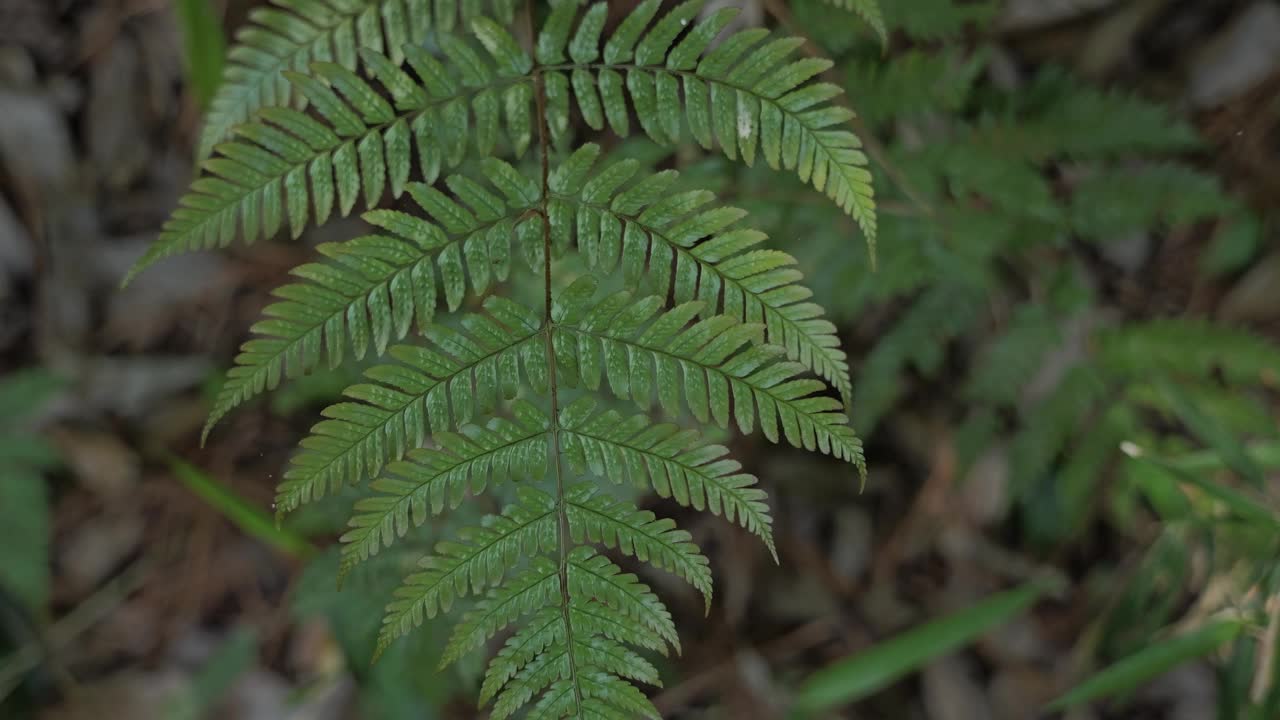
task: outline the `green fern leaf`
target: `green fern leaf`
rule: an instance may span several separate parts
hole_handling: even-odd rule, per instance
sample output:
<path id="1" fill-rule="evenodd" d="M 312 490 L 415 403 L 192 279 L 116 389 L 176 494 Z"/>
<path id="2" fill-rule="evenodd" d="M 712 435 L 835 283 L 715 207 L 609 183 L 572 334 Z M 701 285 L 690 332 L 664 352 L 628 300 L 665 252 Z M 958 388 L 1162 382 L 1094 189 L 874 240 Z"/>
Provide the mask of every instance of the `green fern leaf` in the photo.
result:
<path id="1" fill-rule="evenodd" d="M 517 618 L 546 606 L 555 604 L 560 591 L 560 581 L 556 563 L 539 556 L 530 563 L 530 567 L 515 579 L 491 590 L 456 626 L 442 655 L 440 663 L 441 667 L 449 665 L 465 654 L 477 649 Z M 556 607 L 557 613 L 563 618 L 560 607 Z"/>
<path id="2" fill-rule="evenodd" d="M 586 546 L 579 546 L 570 553 L 568 567 L 568 580 L 570 592 L 573 596 L 583 599 L 594 599 L 611 607 L 668 643 L 679 651 L 679 639 L 669 612 L 652 592 L 632 574 L 623 572 L 613 562 Z"/>
<path id="3" fill-rule="evenodd" d="M 199 158 L 208 158 L 217 144 L 227 139 L 235 127 L 246 122 L 261 108 L 284 107 L 305 101 L 285 79 L 285 71 L 306 69 L 314 61 L 332 61 L 348 71 L 356 71 L 361 50 L 387 54 L 395 65 L 402 60 L 402 49 L 407 43 L 420 44 L 434 24 L 439 31 L 451 32 L 458 23 L 458 7 L 452 0 L 272 0 L 277 7 L 266 6 L 250 11 L 249 25 L 239 31 L 222 80 L 204 124 L 199 143 Z M 493 0 L 489 4 L 494 17 L 510 23 L 515 3 L 510 0 Z M 467 23 L 485 8 L 476 0 L 462 2 L 462 22 Z"/>
<path id="4" fill-rule="evenodd" d="M 1167 108 L 1119 91 L 1105 91 L 1081 85 L 1059 70 L 1049 69 L 1044 71 L 1017 97 L 1048 98 L 1035 107 L 1025 108 L 1021 118 L 1015 122 L 988 116 L 975 130 L 969 142 L 1003 154 L 1037 161 L 1059 156 L 1078 158 L 1106 157 L 1145 152 L 1177 152 L 1196 148 L 1201 142 L 1194 128 L 1185 122 L 1170 115 Z M 1108 122 L 1100 125 L 1090 119 L 1106 117 Z"/>
<path id="5" fill-rule="evenodd" d="M 694 138 L 705 148 L 719 147 L 727 157 L 753 164 L 758 153 L 771 168 L 793 170 L 803 180 L 823 192 L 859 223 L 873 252 L 876 230 L 871 179 L 858 137 L 841 127 L 853 113 L 829 102 L 842 92 L 835 85 L 808 82 L 831 65 L 829 61 L 813 59 L 787 60 L 802 41 L 792 38 L 766 40 L 768 32 L 759 28 L 738 32 L 711 50 L 711 43 L 738 12 L 730 7 L 711 13 L 672 45 L 683 26 L 695 16 L 705 0 L 693 0 L 676 7 L 646 31 L 659 6 L 659 0 L 645 0 L 599 49 L 603 3 L 587 9 L 568 49 L 572 62 L 544 67 L 549 76 L 561 76 L 557 83 L 571 88 L 585 121 L 596 130 L 608 125 L 620 136 L 630 132 L 626 101 L 629 96 L 646 135 L 663 144 L 678 140 L 678 117 L 669 114 L 683 107 Z M 555 36 L 543 51 L 548 57 L 562 54 L 562 36 Z"/>
<path id="6" fill-rule="evenodd" d="M 1127 325 L 1104 332 L 1099 339 L 1102 361 L 1107 368 L 1124 376 L 1148 377 L 1153 370 L 1172 377 L 1207 378 L 1218 372 L 1232 386 L 1280 385 L 1280 349 L 1275 344 L 1246 329 L 1214 324 L 1205 319 L 1182 318 L 1157 320 Z"/>
<path id="7" fill-rule="evenodd" d="M 592 637 L 586 640 L 575 639 L 572 649 L 566 644 L 549 653 L 543 653 L 522 668 L 495 700 L 490 720 L 504 720 L 562 677 L 572 677 L 575 667 L 598 667 L 606 674 L 658 686 L 662 685 L 655 667 L 641 656 L 617 643 L 602 637 Z"/>
<path id="8" fill-rule="evenodd" d="M 628 503 L 597 494 L 592 484 L 580 484 L 566 491 L 567 514 L 572 538 L 579 543 L 590 541 L 600 543 L 682 577 L 703 594 L 709 610 L 711 600 L 712 584 L 708 561 L 692 541 L 688 532 L 676 529 L 673 520 L 656 518 L 652 512 L 638 509 Z"/>
<path id="9" fill-rule="evenodd" d="M 317 367 L 325 355 L 331 368 L 341 363 L 347 344 L 356 358 L 363 358 L 371 345 L 376 355 L 384 354 L 390 341 L 404 338 L 416 321 L 419 328 L 428 329 L 441 292 L 450 311 L 459 308 L 469 284 L 475 293 L 485 292 L 495 275 L 500 281 L 508 277 L 512 223 L 528 209 L 522 206 L 507 206 L 501 198 L 458 176 L 446 182 L 466 203 L 460 203 L 427 186 L 415 183 L 407 187 L 430 221 L 395 211 L 377 210 L 366 213 L 363 219 L 395 235 L 377 235 L 317 247 L 331 262 L 303 264 L 292 273 L 305 281 L 274 290 L 280 300 L 263 311 L 268 318 L 250 329 L 261 337 L 246 342 L 221 388 L 205 427 L 205 436 L 228 412 L 261 392 L 277 387 L 283 377 L 296 377 Z"/>
<path id="10" fill-rule="evenodd" d="M 913 49 L 883 61 L 879 59 L 850 62 L 843 70 L 850 95 L 857 97 L 861 114 L 874 128 L 894 120 L 909 120 L 931 111 L 956 112 L 962 108 L 975 81 L 986 67 L 988 53 L 977 52 L 968 57 L 954 49 L 933 53 Z"/>
<path id="11" fill-rule="evenodd" d="M 474 412 L 492 411 L 499 398 L 515 398 L 522 369 L 532 385 L 546 383 L 546 367 L 540 339 L 536 338 L 541 320 L 527 309 L 503 298 L 491 297 L 485 301 L 486 315 L 470 315 L 461 320 L 462 332 L 434 324 L 425 330 L 426 347 L 396 346 L 388 352 L 403 364 L 374 366 L 365 372 L 369 383 L 357 384 L 343 392 L 351 401 L 335 404 L 322 411 L 327 419 L 314 426 L 280 485 L 276 500 L 278 512 L 286 512 L 356 478 L 377 476 L 386 461 L 400 459 L 408 448 L 420 444 L 429 429 L 438 434 L 470 420 Z"/>
<path id="12" fill-rule="evenodd" d="M 614 410 L 593 415 L 595 401 L 584 398 L 562 411 L 562 449 L 576 473 L 604 473 L 606 467 L 617 474 L 615 481 L 628 480 L 638 486 L 652 486 L 661 497 L 672 498 L 682 505 L 724 516 L 760 537 L 777 560 L 772 533 L 772 521 L 764 492 L 755 486 L 757 481 L 754 476 L 740 472 L 741 465 L 728 457 L 727 447 L 704 443 L 693 431 L 683 431 L 671 424 L 651 424 L 646 416 L 638 415 L 625 419 Z"/>
<path id="13" fill-rule="evenodd" d="M 731 415 L 742 432 L 750 433 L 758 422 L 763 434 L 772 442 L 785 441 L 798 448 L 817 450 L 854 464 L 862 474 L 866 472 L 861 443 L 849 427 L 838 400 L 817 394 L 825 387 L 819 380 L 798 377 L 805 369 L 803 365 L 785 360 L 785 349 L 758 344 L 764 328 L 721 315 L 694 322 L 703 305 L 695 300 L 661 313 L 662 299 L 652 296 L 633 301 L 629 293 L 616 293 L 578 318 L 571 312 L 555 329 L 556 364 L 563 369 L 566 383 L 574 384 L 575 376 L 587 389 L 598 389 L 603 375 L 614 394 L 648 408 L 656 385 L 659 404 L 669 413 L 679 413 L 681 399 L 698 421 L 713 420 L 722 427 L 728 427 Z M 593 287 L 590 278 L 579 279 L 580 286 Z"/>
<path id="14" fill-rule="evenodd" d="M 499 584 L 507 568 L 511 568 L 519 557 L 553 550 L 556 542 L 555 501 L 552 496 L 529 487 L 521 487 L 517 501 L 488 525 L 468 529 L 460 536 L 461 542 L 444 541 L 437 545 L 433 554 L 422 559 L 420 571 L 407 577 L 388 607 L 379 641 L 379 653 L 393 640 L 421 622 L 449 609 L 456 598 Z M 523 608 L 531 601 L 523 595 L 519 601 L 511 588 L 520 588 L 519 593 L 545 593 L 546 589 L 538 590 L 548 579 L 543 565 L 537 565 L 519 579 L 506 583 L 458 627 L 465 627 L 470 622 L 486 627 L 516 602 Z M 549 579 L 556 580 L 553 565 Z"/>
<path id="15" fill-rule="evenodd" d="M 925 42 L 950 39 L 959 36 L 969 24 L 984 27 L 997 16 L 1001 4 L 993 0 L 979 0 L 975 2 L 956 2 L 952 0 L 896 0 L 885 4 L 884 13 L 888 27 L 902 30 L 910 38 Z"/>
<path id="16" fill-rule="evenodd" d="M 549 424 L 543 414 L 528 403 L 517 401 L 514 422 L 499 418 L 491 419 L 486 428 L 464 426 L 462 434 L 440 433 L 433 438 L 438 449 L 411 450 L 407 461 L 393 463 L 388 469 L 391 477 L 382 477 L 370 486 L 378 494 L 356 502 L 350 524 L 352 529 L 342 536 L 343 547 L 340 577 L 357 563 L 366 559 L 405 534 L 411 526 L 419 526 L 431 515 L 440 513 L 447 504 L 450 509 L 456 508 L 468 493 L 473 496 L 480 494 L 487 486 L 508 479 L 541 479 L 547 470 Z"/>
<path id="17" fill-rule="evenodd" d="M 823 0 L 831 5 L 855 13 L 874 30 L 883 47 L 888 47 L 888 34 L 883 15 L 878 0 Z"/>
<path id="18" fill-rule="evenodd" d="M 732 207 L 709 207 L 714 197 L 709 191 L 667 192 L 678 176 L 671 170 L 630 183 L 639 167 L 634 161 L 620 161 L 587 177 L 600 149 L 589 144 L 577 151 L 551 179 L 553 232 L 563 233 L 562 245 L 571 233 L 591 269 L 598 274 L 611 274 L 620 269 L 625 280 L 633 287 L 644 281 L 657 295 L 673 294 L 677 302 L 703 300 L 705 314 L 719 312 L 766 325 L 769 342 L 786 348 L 788 355 L 833 384 L 847 402 L 851 394 L 848 363 L 832 323 L 825 319 L 821 308 L 808 301 L 812 293 L 800 283 L 803 274 L 793 268 L 797 260 L 785 253 L 758 247 L 768 238 L 762 233 L 736 225 L 746 212 Z"/>
<path id="19" fill-rule="evenodd" d="M 287 220 L 295 238 L 305 226 L 310 203 L 316 224 L 322 224 L 335 209 L 342 217 L 350 213 L 363 193 L 366 206 L 375 204 L 389 185 L 394 197 L 404 190 L 409 172 L 409 145 L 416 145 L 422 178 L 433 183 L 442 164 L 458 165 L 472 143 L 466 142 L 473 115 L 475 128 L 498 128 L 500 108 L 493 93 L 533 81 L 519 70 L 529 65 L 511 56 L 515 42 L 491 21 L 481 18 L 472 23 L 488 41 L 483 52 L 464 40 L 442 35 L 446 65 L 419 47 L 405 46 L 408 61 L 420 78 L 415 82 L 386 57 L 366 49 L 366 61 L 394 101 L 394 108 L 372 85 L 336 63 L 316 63 L 310 68 L 318 77 L 292 72 L 286 77 L 319 114 L 320 120 L 288 108 L 265 108 L 257 121 L 236 129 L 241 139 L 216 146 L 217 154 L 203 162 L 207 175 L 195 181 L 157 240 L 126 276 L 126 283 L 157 260 L 179 252 L 228 245 L 240 231 L 247 243 L 276 234 Z M 517 155 L 527 146 L 532 94 L 523 106 L 513 102 L 507 106 L 508 126 L 518 130 L 511 139 Z M 483 157 L 491 153 L 498 137 L 496 132 L 474 134 L 475 151 Z M 450 76 L 449 67 L 464 71 L 461 85 Z"/>

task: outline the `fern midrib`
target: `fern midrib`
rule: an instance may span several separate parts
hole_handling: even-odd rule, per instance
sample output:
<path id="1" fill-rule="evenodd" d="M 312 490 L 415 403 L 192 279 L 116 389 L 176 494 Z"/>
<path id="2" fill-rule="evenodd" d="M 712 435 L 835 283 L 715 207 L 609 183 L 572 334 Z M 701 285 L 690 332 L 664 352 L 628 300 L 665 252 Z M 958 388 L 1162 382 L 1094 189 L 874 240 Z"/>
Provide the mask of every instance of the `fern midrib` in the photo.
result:
<path id="1" fill-rule="evenodd" d="M 560 588 L 561 614 L 564 625 L 566 646 L 571 649 L 575 646 L 571 616 L 571 598 L 568 579 L 570 534 L 565 485 L 562 468 L 557 370 L 553 338 L 554 331 L 552 285 L 552 232 L 549 208 L 550 198 L 550 131 L 546 109 L 545 74 L 534 69 L 535 100 L 538 128 L 540 164 L 540 211 L 543 229 L 544 309 L 543 328 L 547 361 L 552 449 L 554 455 L 555 497 L 557 520 L 558 550 L 557 574 Z M 581 717 L 584 697 L 574 653 L 568 652 L 569 674 L 574 694 L 575 714 Z M 530 38 L 534 38 L 533 0 L 526 2 L 526 15 Z"/>
<path id="2" fill-rule="evenodd" d="M 642 220 L 637 216 L 620 213 L 606 206 L 563 195 L 554 195 L 555 198 L 608 214 L 636 225 L 663 242 L 679 256 L 688 257 L 700 267 L 702 272 L 711 272 L 724 283 L 735 287 L 746 296 L 754 298 L 762 307 L 767 315 L 775 317 L 806 345 L 810 348 L 811 356 L 822 359 L 821 368 L 816 368 L 818 375 L 833 382 L 847 405 L 851 398 L 851 387 L 847 375 L 842 375 L 827 354 L 829 349 L 814 342 L 810 336 L 799 327 L 798 323 L 764 300 L 758 293 L 746 288 L 739 279 L 731 278 L 720 271 L 717 266 L 698 257 L 689 249 L 674 242 L 660 229 Z M 799 361 L 799 353 L 792 355 L 788 349 L 788 357 Z M 717 298 L 717 306 L 714 310 L 718 312 L 719 298 Z M 777 343 L 785 347 L 786 343 Z"/>

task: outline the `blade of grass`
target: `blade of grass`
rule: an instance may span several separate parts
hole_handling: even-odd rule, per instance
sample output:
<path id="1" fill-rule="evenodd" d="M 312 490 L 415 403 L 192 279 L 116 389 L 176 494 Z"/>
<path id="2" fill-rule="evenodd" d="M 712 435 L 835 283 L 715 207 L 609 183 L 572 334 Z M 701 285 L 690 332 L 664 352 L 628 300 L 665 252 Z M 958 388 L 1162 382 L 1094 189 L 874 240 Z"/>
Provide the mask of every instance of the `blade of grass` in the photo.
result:
<path id="1" fill-rule="evenodd" d="M 1214 450 L 1201 450 L 1162 459 L 1169 465 L 1188 472 L 1210 472 L 1222 470 L 1228 467 L 1220 453 Z M 1252 461 L 1265 469 L 1273 469 L 1280 468 L 1280 442 L 1260 442 L 1245 446 L 1245 451 Z"/>
<path id="2" fill-rule="evenodd" d="M 1208 496 L 1220 502 L 1240 520 L 1280 528 L 1280 519 L 1271 509 L 1241 492 L 1223 484 L 1204 478 L 1200 474 L 1187 472 L 1173 464 L 1140 451 L 1135 455 L 1130 456 L 1157 469 L 1174 481 L 1193 486 Z"/>
<path id="3" fill-rule="evenodd" d="M 1185 662 L 1208 655 L 1225 643 L 1234 639 L 1243 630 L 1244 624 L 1233 620 L 1223 620 L 1208 624 L 1194 631 L 1156 643 L 1103 669 L 1052 702 L 1044 709 L 1048 712 L 1057 712 L 1087 702 L 1127 692 Z"/>
<path id="4" fill-rule="evenodd" d="M 795 705 L 795 712 L 803 717 L 837 705 L 849 703 L 868 696 L 922 667 L 930 661 L 958 649 L 1031 606 L 1047 589 L 1044 583 L 1030 583 L 1017 589 L 996 594 L 978 603 L 947 616 L 918 626 L 816 672 L 805 681 L 798 693 Z"/>
<path id="5" fill-rule="evenodd" d="M 176 0 L 175 4 L 184 39 L 185 59 L 189 82 L 201 108 L 207 107 L 216 92 L 221 80 L 226 50 L 222 27 L 210 4 L 211 0 Z"/>
<path id="6" fill-rule="evenodd" d="M 314 554 L 315 549 L 305 538 L 277 526 L 272 517 L 246 501 L 232 490 L 197 468 L 175 457 L 170 457 L 167 462 L 177 478 L 195 494 L 207 502 L 248 535 L 264 542 L 286 554 L 305 559 Z"/>
<path id="7" fill-rule="evenodd" d="M 1223 460 L 1230 469 L 1257 487 L 1263 485 L 1263 472 L 1246 451 L 1239 439 L 1212 419 L 1203 414 L 1178 386 L 1171 382 L 1159 382 L 1158 388 L 1174 412 L 1193 434 L 1220 454 Z"/>

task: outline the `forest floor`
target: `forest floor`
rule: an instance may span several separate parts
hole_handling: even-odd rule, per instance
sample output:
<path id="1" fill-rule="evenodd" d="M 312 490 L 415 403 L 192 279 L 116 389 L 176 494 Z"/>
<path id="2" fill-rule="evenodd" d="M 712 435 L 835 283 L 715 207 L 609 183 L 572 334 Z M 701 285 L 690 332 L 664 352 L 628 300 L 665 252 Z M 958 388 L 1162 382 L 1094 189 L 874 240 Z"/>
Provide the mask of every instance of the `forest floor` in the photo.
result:
<path id="1" fill-rule="evenodd" d="M 0 0 L 0 372 L 38 364 L 71 379 L 71 387 L 39 419 L 66 463 L 52 478 L 52 610 L 43 643 L 3 623 L 0 638 L 0 690 L 25 693 L 38 718 L 76 720 L 101 717 L 164 718 L 175 698 L 211 682 L 203 668 L 244 628 L 253 628 L 255 650 L 212 704 L 225 720 L 332 719 L 351 717 L 361 668 L 346 668 L 330 625 L 287 611 L 303 562 L 253 539 L 174 478 L 168 452 L 187 460 L 261 510 L 270 507 L 275 479 L 318 409 L 315 397 L 297 393 L 240 410 L 199 447 L 210 387 L 289 268 L 307 259 L 314 243 L 353 236 L 354 222 L 334 223 L 294 244 L 272 243 L 177 258 L 121 291 L 119 278 L 153 238 L 192 176 L 192 146 L 200 118 L 184 81 L 181 40 L 168 0 Z M 721 592 L 707 620 L 693 597 L 672 603 L 691 629 L 675 682 L 656 694 L 657 706 L 671 717 L 692 717 L 717 702 L 731 718 L 780 718 L 788 689 L 809 672 L 908 625 L 954 610 L 1019 579 L 1127 556 L 1103 537 L 1083 541 L 1067 558 L 1031 558 L 1014 544 L 1004 524 L 1002 457 L 991 457 L 969 478 L 958 478 L 948 428 L 921 422 L 919 408 L 897 415 L 885 432 L 915 436 L 891 457 L 871 454 L 872 480 L 865 496 L 786 495 L 776 503 L 781 568 L 714 520 L 691 529 L 711 551 Z M 1276 113 L 1259 112 L 1280 93 L 1280 54 L 1268 50 L 1280 35 L 1280 6 L 1269 2 L 1134 2 L 1131 14 L 1099 12 L 1109 2 L 1026 2 L 1007 7 L 1000 42 L 1023 63 L 1058 62 L 1168 102 L 1192 119 L 1218 151 L 1215 165 L 1229 186 L 1261 206 L 1280 207 Z M 850 716 L 1018 720 L 1077 678 L 1079 660 L 1067 652 L 1088 621 L 1087 609 L 1066 595 L 997 630 L 968 651 L 947 656 Z M 1274 252 L 1251 273 L 1206 297 L 1174 251 L 1152 282 L 1133 284 L 1134 301 L 1156 303 L 1167 292 L 1280 331 L 1280 255 Z M 1210 718 L 1214 689 L 1209 668 L 1192 663 L 1143 692 L 1152 718 Z M 1158 63 L 1169 53 L 1195 57 L 1191 71 L 1172 72 Z M 760 470 L 787 472 L 791 456 L 777 456 Z M 469 717 L 466 704 L 444 709 L 442 717 Z M 1161 12 L 1164 25 L 1153 31 L 1143 23 Z M 243 18 L 243 2 L 228 17 Z"/>

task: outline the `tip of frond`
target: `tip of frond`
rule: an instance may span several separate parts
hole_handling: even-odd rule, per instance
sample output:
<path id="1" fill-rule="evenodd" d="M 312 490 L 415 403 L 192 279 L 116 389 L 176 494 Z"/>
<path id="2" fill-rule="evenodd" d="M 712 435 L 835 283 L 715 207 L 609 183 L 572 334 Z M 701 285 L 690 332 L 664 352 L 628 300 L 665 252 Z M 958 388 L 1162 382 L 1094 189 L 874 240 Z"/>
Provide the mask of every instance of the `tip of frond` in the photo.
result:
<path id="1" fill-rule="evenodd" d="M 152 262 L 146 255 L 129 269 L 119 284 L 119 290 L 125 290 L 139 274 L 149 267 Z"/>
<path id="2" fill-rule="evenodd" d="M 160 260 L 172 254 L 174 250 L 163 247 L 158 240 L 130 267 L 120 285 L 121 290 L 125 288 L 139 275 Z"/>
<path id="3" fill-rule="evenodd" d="M 765 542 L 770 554 L 776 565 L 780 566 L 780 560 L 774 543 L 771 536 Z"/>

